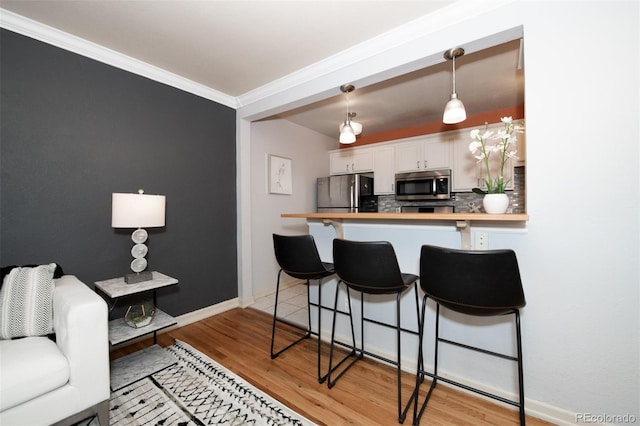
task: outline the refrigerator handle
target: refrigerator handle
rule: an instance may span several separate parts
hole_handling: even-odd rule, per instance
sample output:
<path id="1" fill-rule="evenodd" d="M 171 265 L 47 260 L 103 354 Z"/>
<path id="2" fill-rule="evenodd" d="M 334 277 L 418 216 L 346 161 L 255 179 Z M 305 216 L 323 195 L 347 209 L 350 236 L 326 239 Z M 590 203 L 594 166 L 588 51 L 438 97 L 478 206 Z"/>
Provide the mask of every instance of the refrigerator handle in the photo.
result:
<path id="1" fill-rule="evenodd" d="M 355 193 L 355 186 L 356 180 L 355 178 L 353 179 L 350 185 L 350 212 L 355 212 L 357 211 L 357 207 L 355 199 L 356 194 Z"/>

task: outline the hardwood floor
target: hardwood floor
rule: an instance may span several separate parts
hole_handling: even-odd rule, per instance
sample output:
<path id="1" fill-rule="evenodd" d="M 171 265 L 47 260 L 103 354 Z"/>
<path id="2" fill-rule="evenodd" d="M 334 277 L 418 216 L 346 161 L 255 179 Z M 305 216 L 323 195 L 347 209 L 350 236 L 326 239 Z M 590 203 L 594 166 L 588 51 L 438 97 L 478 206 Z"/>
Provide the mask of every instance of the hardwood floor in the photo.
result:
<path id="1" fill-rule="evenodd" d="M 330 390 L 325 384 L 318 384 L 316 376 L 316 352 L 317 344 L 315 338 L 307 339 L 285 352 L 273 361 L 270 357 L 269 350 L 271 335 L 271 316 L 257 310 L 237 308 L 192 324 L 158 335 L 158 342 L 162 347 L 171 345 L 177 339 L 189 344 L 312 421 L 320 425 L 397 425 L 396 376 L 395 367 L 366 359 L 358 362 Z M 518 415 L 514 408 L 492 403 L 446 387 L 440 384 L 434 392 L 421 421 L 421 425 L 518 425 Z M 149 346 L 152 338 L 112 351 L 112 359 Z M 408 373 L 403 376 L 403 398 L 407 398 L 411 392 L 415 379 Z M 531 426 L 550 424 L 527 416 L 527 424 Z M 324 346 L 323 362 L 324 368 L 328 365 L 328 345 Z M 428 383 L 421 386 L 421 401 L 425 394 Z M 410 425 L 412 410 L 403 424 Z M 284 338 L 295 330 L 279 333 Z"/>

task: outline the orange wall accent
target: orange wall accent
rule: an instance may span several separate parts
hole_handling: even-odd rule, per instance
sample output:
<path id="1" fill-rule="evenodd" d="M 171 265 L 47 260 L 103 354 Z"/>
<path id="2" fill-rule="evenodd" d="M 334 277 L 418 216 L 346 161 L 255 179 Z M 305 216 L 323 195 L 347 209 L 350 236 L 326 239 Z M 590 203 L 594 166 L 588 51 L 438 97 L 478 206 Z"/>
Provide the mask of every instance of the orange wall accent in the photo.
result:
<path id="1" fill-rule="evenodd" d="M 355 143 L 347 145 L 341 144 L 339 148 L 348 148 L 401 139 L 417 136 L 444 132 L 453 130 L 485 125 L 485 123 L 494 123 L 499 122 L 501 117 L 510 116 L 515 120 L 524 118 L 524 105 L 521 105 L 469 116 L 464 122 L 452 125 L 448 125 L 441 122 L 434 122 L 412 127 L 391 130 L 369 135 L 359 136 Z"/>

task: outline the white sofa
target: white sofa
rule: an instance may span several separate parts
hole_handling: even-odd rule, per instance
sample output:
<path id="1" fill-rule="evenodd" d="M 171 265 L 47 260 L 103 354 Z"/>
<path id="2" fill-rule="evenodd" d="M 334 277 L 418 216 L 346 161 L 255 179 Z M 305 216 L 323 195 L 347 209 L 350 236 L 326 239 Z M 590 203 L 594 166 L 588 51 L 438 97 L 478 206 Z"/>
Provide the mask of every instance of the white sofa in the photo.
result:
<path id="1" fill-rule="evenodd" d="M 46 337 L 28 337 L 11 340 L 0 340 L 0 425 L 38 425 L 71 424 L 97 414 L 101 426 L 109 425 L 108 407 L 110 394 L 109 376 L 108 317 L 107 305 L 103 299 L 73 275 L 65 275 L 55 281 L 53 296 L 53 314 L 56 343 Z"/>

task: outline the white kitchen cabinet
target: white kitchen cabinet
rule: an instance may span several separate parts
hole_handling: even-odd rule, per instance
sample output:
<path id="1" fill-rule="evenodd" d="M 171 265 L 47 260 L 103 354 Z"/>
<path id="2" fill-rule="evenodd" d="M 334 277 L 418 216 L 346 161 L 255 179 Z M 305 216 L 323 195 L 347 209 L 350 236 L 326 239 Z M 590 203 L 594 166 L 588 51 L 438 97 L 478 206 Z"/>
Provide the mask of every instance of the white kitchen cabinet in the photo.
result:
<path id="1" fill-rule="evenodd" d="M 374 168 L 373 149 L 367 148 L 356 148 L 352 149 L 342 149 L 330 151 L 330 174 L 334 175 L 365 172 L 372 172 Z"/>
<path id="2" fill-rule="evenodd" d="M 395 194 L 394 184 L 395 186 L 395 148 L 391 145 L 387 145 L 382 147 L 374 149 L 374 194 L 378 195 Z"/>
<path id="3" fill-rule="evenodd" d="M 455 135 L 453 143 L 452 180 L 452 192 L 469 192 L 473 189 L 482 185 L 479 181 L 481 178 L 481 171 L 476 159 L 471 153 L 468 148 L 471 142 L 468 131 L 463 131 Z"/>
<path id="4" fill-rule="evenodd" d="M 400 140 L 383 144 L 378 147 L 372 146 L 334 150 L 329 152 L 330 158 L 330 175 L 370 172 L 374 173 L 374 191 L 376 195 L 395 194 L 395 173 L 442 169 L 452 169 L 452 192 L 469 192 L 474 188 L 487 189 L 484 182 L 486 171 L 483 163 L 478 163 L 468 149 L 471 139 L 469 134 L 472 128 L 462 130 Z M 525 134 L 518 134 L 518 160 L 508 160 L 505 166 L 505 178 L 509 180 L 506 189 L 513 190 L 513 166 L 524 165 L 525 145 Z M 499 170 L 499 156 L 493 155 L 492 170 Z M 502 122 L 489 125 L 489 130 L 499 130 L 503 126 Z M 484 126 L 473 127 L 484 131 Z"/>
<path id="5" fill-rule="evenodd" d="M 397 172 L 407 172 L 420 170 L 422 157 L 423 157 L 423 141 L 414 141 L 412 142 L 408 142 L 398 143 L 396 147 L 396 158 L 397 164 L 396 168 Z"/>
<path id="6" fill-rule="evenodd" d="M 446 133 L 442 133 L 405 142 L 401 142 L 396 145 L 396 171 L 400 173 L 407 172 L 440 169 L 447 169 L 451 167 L 452 134 Z"/>

